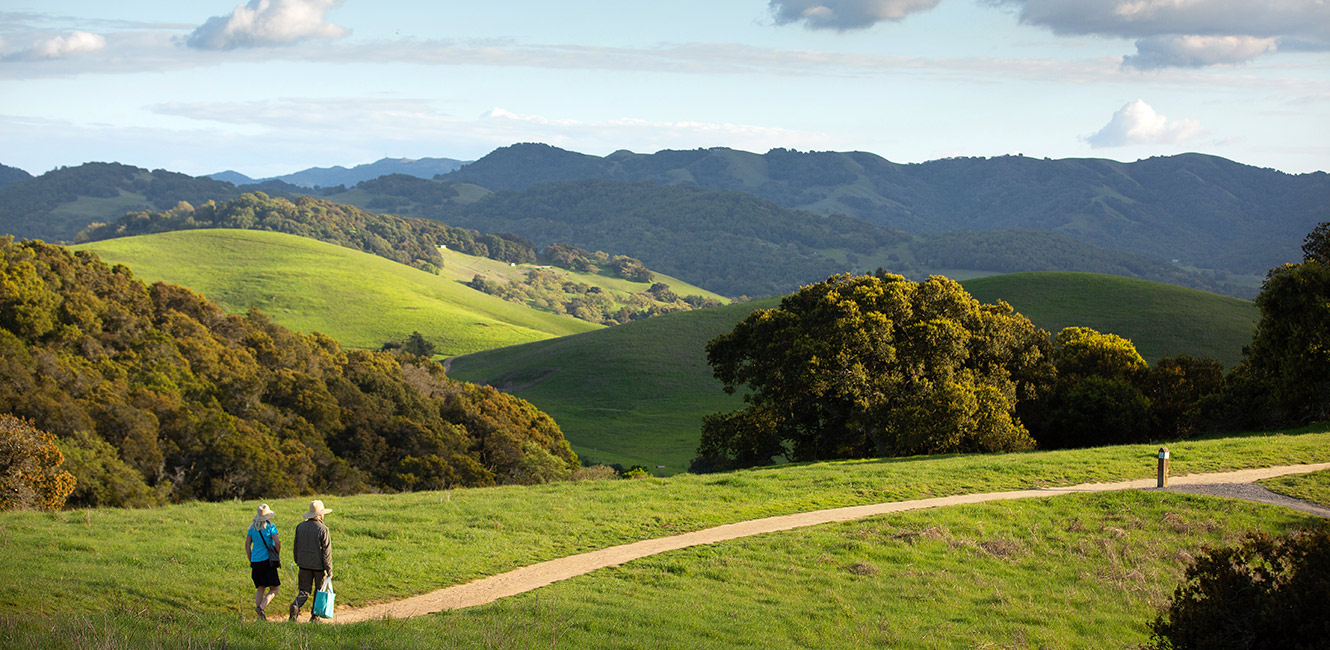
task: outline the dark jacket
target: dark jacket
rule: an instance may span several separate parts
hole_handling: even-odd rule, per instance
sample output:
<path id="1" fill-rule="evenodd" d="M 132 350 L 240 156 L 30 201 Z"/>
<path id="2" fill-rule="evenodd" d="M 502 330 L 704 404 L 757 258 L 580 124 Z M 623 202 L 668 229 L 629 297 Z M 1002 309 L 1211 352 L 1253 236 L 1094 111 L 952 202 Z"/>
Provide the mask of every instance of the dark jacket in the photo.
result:
<path id="1" fill-rule="evenodd" d="M 320 521 L 316 519 L 308 519 L 297 525 L 294 538 L 293 551 L 295 563 L 302 568 L 314 570 L 331 571 L 331 549 L 329 529 Z"/>

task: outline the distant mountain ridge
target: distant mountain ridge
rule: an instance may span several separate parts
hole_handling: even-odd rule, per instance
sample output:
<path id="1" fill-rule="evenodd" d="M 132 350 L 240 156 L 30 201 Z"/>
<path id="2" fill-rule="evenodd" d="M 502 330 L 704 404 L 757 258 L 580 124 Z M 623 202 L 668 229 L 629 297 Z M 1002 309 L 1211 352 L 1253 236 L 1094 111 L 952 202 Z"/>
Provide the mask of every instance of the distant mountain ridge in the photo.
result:
<path id="1" fill-rule="evenodd" d="M 0 187 L 2 187 L 16 181 L 27 179 L 33 177 L 26 171 L 21 169 L 0 164 Z"/>
<path id="2" fill-rule="evenodd" d="M 1200 154 L 1185 154 L 1124 163 L 1101 159 L 1039 159 L 1017 156 L 947 159 L 903 165 L 866 152 L 801 152 L 776 148 L 763 155 L 723 148 L 638 154 L 622 150 L 601 158 L 540 144 L 506 146 L 439 179 L 444 181 L 472 183 L 493 190 L 518 190 L 542 183 L 587 179 L 681 183 L 745 192 L 790 208 L 825 214 L 844 214 L 916 234 L 954 230 L 1035 229 L 1062 233 L 1095 246 L 1129 251 L 1190 266 L 1255 274 L 1297 257 L 1301 238 L 1321 221 L 1330 220 L 1330 176 L 1323 172 L 1293 175 Z"/>
<path id="3" fill-rule="evenodd" d="M 229 182 L 238 186 L 261 183 L 265 181 L 278 180 L 304 188 L 345 186 L 349 187 L 361 182 L 392 174 L 403 174 L 420 178 L 431 179 L 438 175 L 449 173 L 468 163 L 448 158 L 427 158 L 415 159 L 386 157 L 377 161 L 348 168 L 343 166 L 315 167 L 285 175 L 258 179 L 230 170 L 206 175 L 215 180 Z"/>

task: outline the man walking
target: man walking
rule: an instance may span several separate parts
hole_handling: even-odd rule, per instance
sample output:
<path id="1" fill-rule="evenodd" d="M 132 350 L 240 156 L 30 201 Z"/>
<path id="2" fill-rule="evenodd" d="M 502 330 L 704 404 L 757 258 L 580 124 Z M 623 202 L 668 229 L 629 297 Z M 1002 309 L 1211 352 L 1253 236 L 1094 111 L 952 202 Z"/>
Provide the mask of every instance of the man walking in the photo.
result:
<path id="1" fill-rule="evenodd" d="M 304 520 L 296 527 L 293 546 L 295 562 L 299 570 L 298 577 L 298 592 L 295 599 L 289 606 L 289 621 L 296 621 L 301 608 L 313 591 L 321 587 L 331 573 L 331 554 L 330 533 L 323 521 L 323 516 L 333 511 L 325 508 L 321 500 L 315 500 L 310 502 L 310 510 L 304 514 Z M 311 612 L 311 622 L 317 622 L 319 617 Z"/>

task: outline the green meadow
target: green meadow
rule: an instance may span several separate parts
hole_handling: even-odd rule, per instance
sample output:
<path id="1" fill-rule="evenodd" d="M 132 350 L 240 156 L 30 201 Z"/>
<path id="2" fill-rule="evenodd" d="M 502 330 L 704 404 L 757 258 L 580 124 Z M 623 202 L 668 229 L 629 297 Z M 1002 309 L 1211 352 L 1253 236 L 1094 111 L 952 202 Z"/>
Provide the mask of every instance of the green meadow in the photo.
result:
<path id="1" fill-rule="evenodd" d="M 74 247 L 95 252 L 108 263 L 128 265 L 139 279 L 180 284 L 201 293 L 229 311 L 242 313 L 255 305 L 277 323 L 302 332 L 321 331 L 348 347 L 377 348 L 389 341 L 402 341 L 415 330 L 437 345 L 438 354 L 450 356 L 588 331 L 601 327 L 577 319 L 538 311 L 475 291 L 453 278 L 434 275 L 380 257 L 306 238 L 274 232 L 235 230 L 193 230 L 98 241 Z"/>
<path id="2" fill-rule="evenodd" d="M 741 408 L 742 398 L 725 394 L 706 362 L 705 343 L 728 330 L 757 308 L 777 306 L 778 298 L 755 302 L 660 316 L 581 335 L 467 355 L 450 361 L 449 374 L 455 378 L 495 385 L 537 405 L 556 419 L 572 446 L 585 463 L 614 463 L 647 466 L 654 474 L 665 475 L 686 471 L 696 451 L 702 415 Z"/>
<path id="3" fill-rule="evenodd" d="M 1087 326 L 1102 332 L 1110 332 L 1133 341 L 1141 355 L 1152 364 L 1161 357 L 1181 354 L 1214 358 L 1230 369 L 1241 360 L 1243 347 L 1250 342 L 1260 312 L 1251 302 L 1188 288 L 1110 275 L 1064 272 L 1039 272 L 998 275 L 968 280 L 962 283 L 976 299 L 986 303 L 1004 300 L 1040 327 L 1054 333 L 1068 326 Z"/>
<path id="4" fill-rule="evenodd" d="M 695 453 L 703 415 L 741 408 L 741 397 L 724 394 L 705 360 L 706 341 L 729 330 L 754 309 L 776 307 L 780 299 L 767 300 L 660 317 L 581 335 L 465 356 L 451 361 L 450 372 L 456 378 L 499 385 L 554 416 L 578 455 L 590 461 L 645 466 L 660 476 L 686 470 Z M 1081 325 L 1130 338 L 1148 361 L 1179 353 L 1214 357 L 1230 368 L 1240 359 L 1242 347 L 1250 341 L 1257 313 L 1252 303 L 1195 290 L 1113 276 L 1082 273 L 1027 273 L 970 280 L 962 284 L 983 303 L 1005 300 L 1039 326 L 1054 333 L 1069 325 Z"/>
<path id="5" fill-rule="evenodd" d="M 1131 647 L 1144 640 L 1145 626 L 1171 593 L 1188 561 L 1205 545 L 1231 543 L 1249 528 L 1278 532 L 1309 524 L 1313 518 L 1282 508 L 1181 493 L 1135 492 L 1072 495 L 916 511 L 735 540 L 652 556 L 478 608 L 402 621 L 378 621 L 342 627 L 250 623 L 253 592 L 242 550 L 243 532 L 258 501 L 185 504 L 149 510 L 93 510 L 0 515 L 0 647 L 401 647 L 716 647 Z M 785 465 L 730 473 L 389 495 L 327 496 L 339 607 L 352 607 L 408 596 L 569 554 L 759 517 L 848 505 L 1154 476 L 1153 444 L 1078 450 Z M 1280 464 L 1330 461 L 1330 423 L 1299 430 L 1170 443 L 1174 475 Z M 271 500 L 286 544 L 306 499 Z M 292 597 L 294 577 L 288 565 L 274 611 Z M 1292 488 L 1325 483 L 1322 475 L 1284 479 Z"/>

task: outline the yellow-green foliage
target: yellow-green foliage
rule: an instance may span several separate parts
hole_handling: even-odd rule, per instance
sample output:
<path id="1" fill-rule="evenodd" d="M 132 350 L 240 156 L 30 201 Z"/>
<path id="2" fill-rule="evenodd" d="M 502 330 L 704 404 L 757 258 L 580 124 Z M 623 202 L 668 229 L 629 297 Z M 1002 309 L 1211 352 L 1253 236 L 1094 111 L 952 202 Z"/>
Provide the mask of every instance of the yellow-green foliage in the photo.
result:
<path id="1" fill-rule="evenodd" d="M 0 510 L 30 509 L 45 510 L 59 510 L 76 485 L 74 476 L 61 468 L 64 459 L 51 434 L 38 430 L 25 420 L 8 415 L 0 415 Z"/>
<path id="2" fill-rule="evenodd" d="M 440 364 L 408 354 L 346 350 L 325 335 L 301 335 L 271 322 L 256 309 L 243 316 L 229 314 L 186 288 L 160 283 L 145 287 L 124 266 L 108 267 L 94 255 L 36 242 L 15 243 L 6 237 L 0 243 L 0 412 L 29 417 L 37 427 L 55 434 L 78 482 L 70 502 L 79 505 L 149 505 L 163 500 L 216 499 L 373 490 L 411 490 L 510 483 L 536 483 L 565 478 L 578 464 L 554 420 L 520 399 L 446 378 Z"/>

